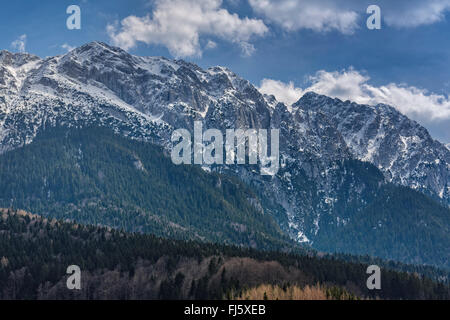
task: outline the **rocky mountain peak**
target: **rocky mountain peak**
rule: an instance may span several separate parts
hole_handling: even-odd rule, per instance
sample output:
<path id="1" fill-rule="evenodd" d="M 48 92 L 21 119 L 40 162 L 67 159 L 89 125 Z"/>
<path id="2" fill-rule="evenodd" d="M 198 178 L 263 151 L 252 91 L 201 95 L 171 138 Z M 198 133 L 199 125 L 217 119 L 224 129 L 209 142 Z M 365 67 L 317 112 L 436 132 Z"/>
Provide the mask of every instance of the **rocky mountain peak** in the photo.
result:
<path id="1" fill-rule="evenodd" d="M 431 138 L 426 129 L 388 105 L 362 105 L 309 92 L 290 108 L 279 102 L 272 96 L 263 96 L 251 83 L 224 67 L 213 67 L 205 70 L 194 64 L 181 60 L 172 60 L 161 57 L 140 57 L 100 42 L 91 42 L 64 55 L 41 60 L 30 55 L 14 55 L 4 52 L 0 55 L 0 61 L 8 61 L 8 67 L 0 67 L 0 153 L 20 147 L 33 141 L 39 131 L 49 126 L 96 126 L 107 127 L 127 137 L 148 141 L 171 149 L 171 131 L 178 128 L 192 129 L 194 121 L 202 121 L 205 128 L 229 129 L 244 128 L 268 129 L 275 128 L 280 130 L 280 154 L 281 164 L 279 174 L 268 181 L 262 179 L 253 168 L 216 168 L 216 170 L 230 170 L 247 182 L 257 185 L 264 194 L 269 194 L 285 212 L 287 228 L 293 237 L 303 242 L 318 232 L 322 215 L 334 212 L 334 204 L 340 200 L 338 190 L 345 187 L 349 198 L 360 199 L 365 186 L 358 182 L 341 179 L 339 173 L 346 161 L 356 159 L 372 163 L 383 173 L 385 180 L 419 190 L 449 205 L 450 200 L 449 175 L 450 152 L 447 147 Z M 9 67 L 11 61 L 18 61 L 16 69 Z M 308 187 L 306 192 L 298 186 Z"/>
<path id="2" fill-rule="evenodd" d="M 11 67 L 16 68 L 22 67 L 24 65 L 34 61 L 38 61 L 41 60 L 39 57 L 28 53 L 13 53 L 6 50 L 1 50 L 0 53 L 0 65 L 3 66 L 7 66 Z"/>
<path id="3" fill-rule="evenodd" d="M 416 122 L 410 119 L 393 107 L 385 104 L 371 105 L 358 104 L 350 101 L 344 101 L 312 93 L 306 93 L 294 106 L 306 110 L 313 110 L 320 111 L 330 119 L 345 140 L 354 157 L 360 160 L 371 162 L 381 170 L 389 181 L 414 188 L 437 196 L 450 205 L 450 190 L 449 186 L 450 176 L 449 170 L 450 160 L 450 152 L 443 144 L 433 139 L 425 128 Z"/>

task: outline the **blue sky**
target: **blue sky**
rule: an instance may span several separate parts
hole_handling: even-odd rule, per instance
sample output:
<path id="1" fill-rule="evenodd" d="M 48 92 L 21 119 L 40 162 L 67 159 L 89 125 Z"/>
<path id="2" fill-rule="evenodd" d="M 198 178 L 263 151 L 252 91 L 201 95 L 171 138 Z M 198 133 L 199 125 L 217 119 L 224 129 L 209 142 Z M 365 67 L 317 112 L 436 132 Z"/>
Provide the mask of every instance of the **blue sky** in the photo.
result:
<path id="1" fill-rule="evenodd" d="M 96 40 L 120 46 L 131 53 L 141 55 L 160 55 L 185 59 L 203 66 L 224 65 L 261 88 L 262 92 L 275 94 L 279 100 L 290 103 L 298 99 L 307 89 L 337 97 L 372 104 L 379 102 L 394 104 L 401 111 L 426 126 L 434 137 L 450 143 L 450 75 L 450 0 L 371 0 L 296 0 L 122 0 L 40 1 L 16 0 L 2 3 L 0 14 L 0 49 L 15 51 L 25 50 L 43 57 L 66 53 L 68 49 Z M 73 3 L 81 7 L 82 30 L 68 30 L 66 26 L 66 8 Z M 377 4 L 381 8 L 382 30 L 368 30 L 366 9 L 371 4 Z"/>

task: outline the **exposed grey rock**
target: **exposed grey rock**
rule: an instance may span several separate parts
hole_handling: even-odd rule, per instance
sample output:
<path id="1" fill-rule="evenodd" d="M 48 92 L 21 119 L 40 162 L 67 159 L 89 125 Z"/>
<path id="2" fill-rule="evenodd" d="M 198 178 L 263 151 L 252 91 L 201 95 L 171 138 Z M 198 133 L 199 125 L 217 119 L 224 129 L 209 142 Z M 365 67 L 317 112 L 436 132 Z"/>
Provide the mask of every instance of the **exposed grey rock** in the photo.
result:
<path id="1" fill-rule="evenodd" d="M 345 188 L 348 200 L 363 201 L 364 184 L 355 179 L 348 183 L 338 174 L 344 160 L 355 158 L 372 163 L 381 169 L 388 181 L 414 188 L 440 199 L 448 205 L 450 200 L 449 177 L 450 150 L 442 144 L 432 139 L 426 130 L 391 107 L 384 105 L 372 106 L 360 105 L 309 93 L 290 108 L 279 102 L 272 96 L 264 96 L 249 82 L 223 67 L 215 67 L 204 70 L 191 63 L 159 57 L 138 57 L 100 42 L 92 42 L 64 55 L 43 59 L 27 54 L 14 54 L 4 51 L 0 52 L 0 153 L 19 147 L 32 141 L 38 132 L 47 126 L 78 126 L 98 125 L 109 127 L 125 136 L 152 142 L 171 149 L 170 136 L 173 129 L 184 128 L 192 130 L 194 120 L 203 121 L 205 128 L 229 129 L 245 128 L 280 129 L 281 170 L 275 177 L 263 177 L 251 166 L 215 167 L 211 169 L 236 174 L 266 197 L 265 210 L 275 215 L 280 225 L 300 242 L 312 241 L 319 230 L 322 216 L 335 214 L 334 206 L 340 192 Z M 346 220 L 346 216 L 338 216 L 333 220 L 336 225 Z M 299 181 L 308 184 L 308 188 L 298 188 Z"/>

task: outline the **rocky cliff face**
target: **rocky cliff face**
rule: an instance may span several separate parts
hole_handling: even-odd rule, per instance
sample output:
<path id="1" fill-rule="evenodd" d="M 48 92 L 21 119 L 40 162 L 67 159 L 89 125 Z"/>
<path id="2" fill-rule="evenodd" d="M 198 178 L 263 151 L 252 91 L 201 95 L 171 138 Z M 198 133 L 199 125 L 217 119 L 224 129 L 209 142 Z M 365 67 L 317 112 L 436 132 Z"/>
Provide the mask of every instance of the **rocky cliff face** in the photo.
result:
<path id="1" fill-rule="evenodd" d="M 354 170 L 345 166 L 345 162 L 354 159 L 371 162 L 385 174 L 376 178 L 379 184 L 385 180 L 413 188 L 428 194 L 448 205 L 450 200 L 449 177 L 450 150 L 432 138 L 423 127 L 386 105 L 371 106 L 359 105 L 309 93 L 292 106 L 279 103 L 271 96 L 264 96 L 250 83 L 224 67 L 215 67 L 204 70 L 191 63 L 157 57 L 137 57 L 103 43 L 93 42 L 63 55 L 44 59 L 25 54 L 14 54 L 4 51 L 0 52 L 0 152 L 5 152 L 31 142 L 38 131 L 48 126 L 60 125 L 81 127 L 91 125 L 107 126 L 128 137 L 146 140 L 170 148 L 170 136 L 173 129 L 186 128 L 192 130 L 193 121 L 202 121 L 205 128 L 230 129 L 245 128 L 280 129 L 280 147 L 281 169 L 275 177 L 263 177 L 252 167 L 240 166 L 214 167 L 209 169 L 235 174 L 259 191 L 266 202 L 265 209 L 276 216 L 279 223 L 292 237 L 301 242 L 313 242 L 320 229 L 322 221 L 337 225 L 345 223 L 346 205 L 365 205 L 364 190 L 368 190 L 367 181 L 357 178 Z"/>

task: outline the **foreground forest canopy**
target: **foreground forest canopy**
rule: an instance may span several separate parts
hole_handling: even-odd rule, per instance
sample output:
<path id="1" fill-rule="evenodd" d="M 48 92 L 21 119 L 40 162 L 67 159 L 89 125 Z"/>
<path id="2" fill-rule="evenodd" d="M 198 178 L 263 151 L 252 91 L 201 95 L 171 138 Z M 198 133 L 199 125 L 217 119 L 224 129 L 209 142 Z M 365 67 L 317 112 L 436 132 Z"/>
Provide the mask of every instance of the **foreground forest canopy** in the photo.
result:
<path id="1" fill-rule="evenodd" d="M 187 241 L 168 240 L 149 235 L 127 233 L 113 229 L 82 225 L 45 218 L 22 211 L 2 209 L 0 215 L 0 299 L 221 299 L 258 297 L 265 285 L 267 297 L 276 293 L 283 298 L 296 297 L 317 297 L 331 299 L 350 299 L 369 298 L 392 299 L 450 299 L 450 289 L 448 285 L 431 280 L 416 273 L 409 273 L 382 269 L 382 290 L 369 291 L 366 287 L 367 273 L 367 264 L 320 257 L 312 255 L 298 255 Z M 66 268 L 74 264 L 80 266 L 82 273 L 82 288 L 78 291 L 68 290 L 66 286 Z"/>

